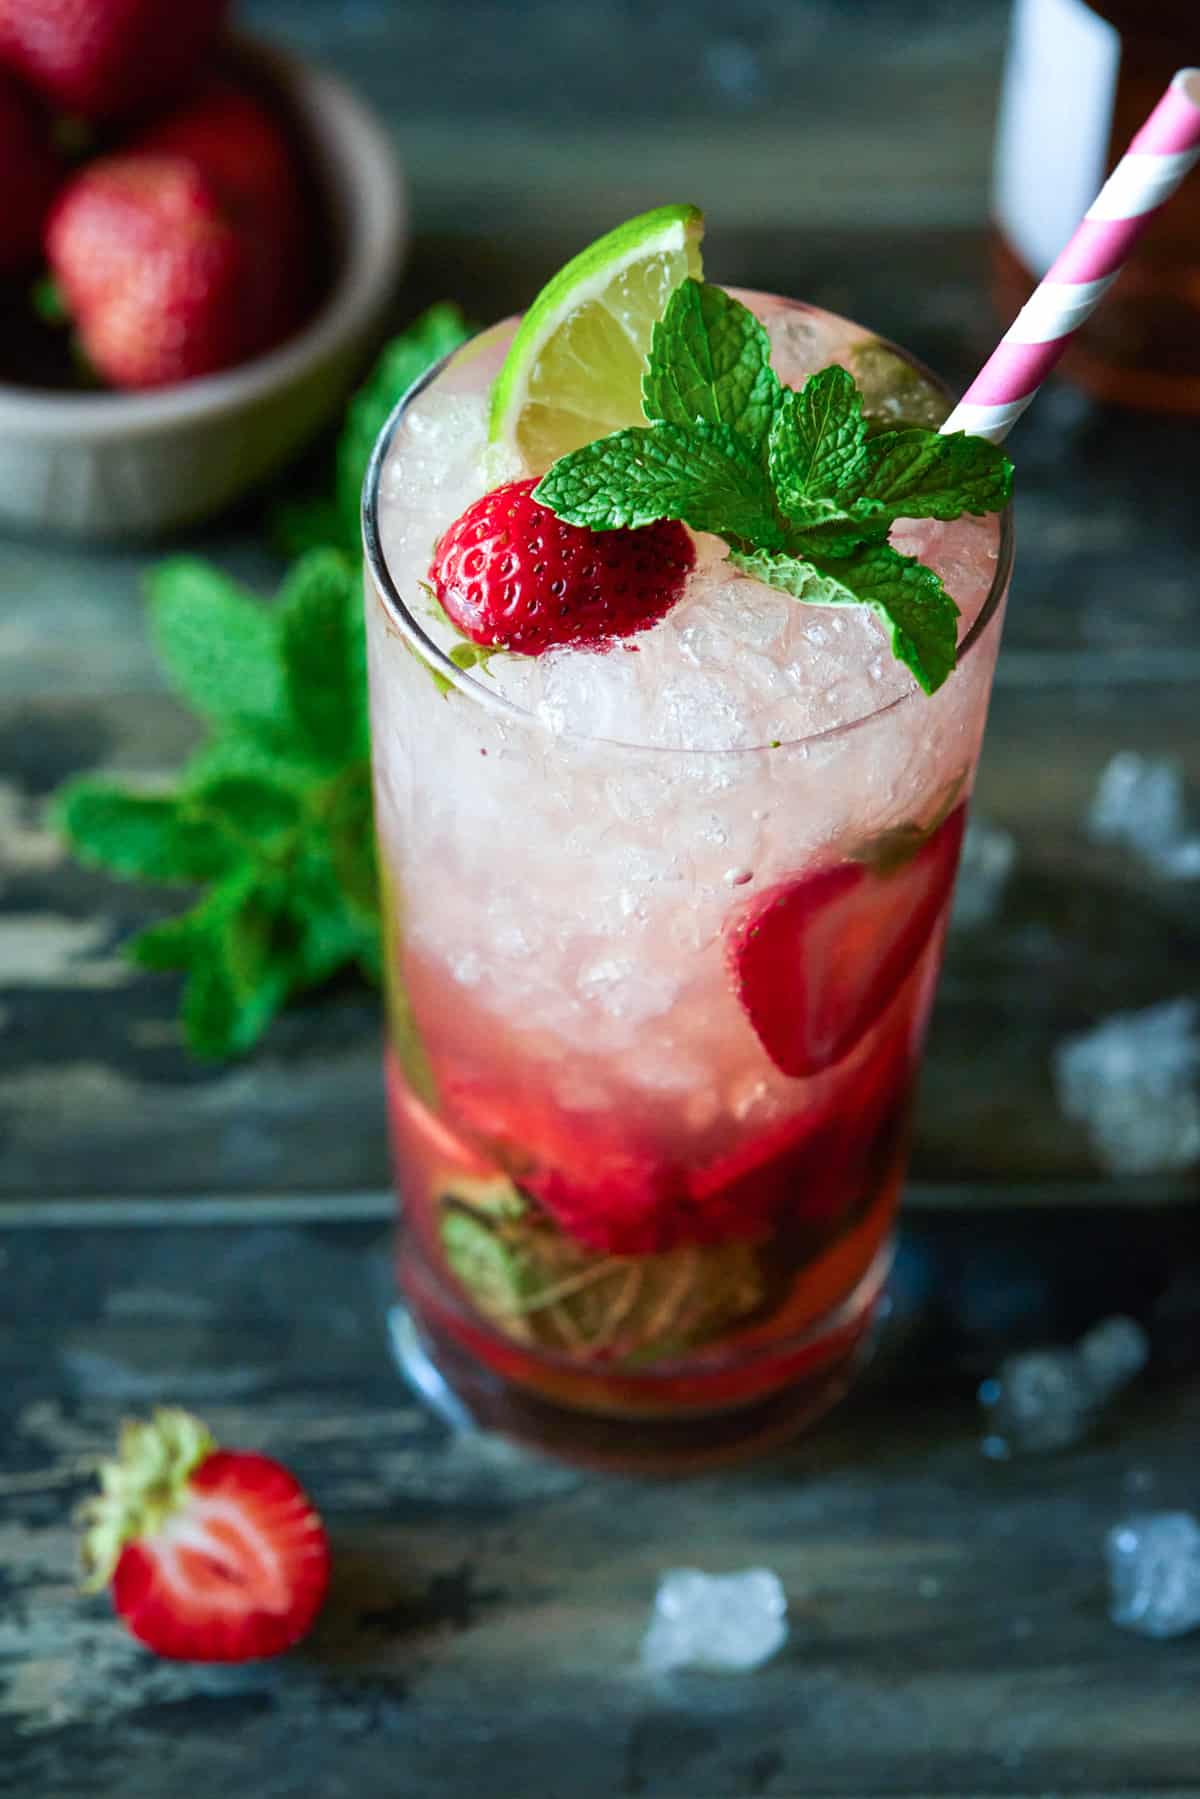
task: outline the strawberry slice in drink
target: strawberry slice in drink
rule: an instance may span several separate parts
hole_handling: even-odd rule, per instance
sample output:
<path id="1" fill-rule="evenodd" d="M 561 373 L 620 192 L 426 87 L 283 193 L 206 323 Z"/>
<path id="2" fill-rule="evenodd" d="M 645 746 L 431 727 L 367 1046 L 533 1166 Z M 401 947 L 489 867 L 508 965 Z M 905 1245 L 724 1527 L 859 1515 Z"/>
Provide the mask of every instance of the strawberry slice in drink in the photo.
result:
<path id="1" fill-rule="evenodd" d="M 817 1226 L 829 1223 L 859 1202 L 883 1131 L 896 1136 L 909 1091 L 914 1058 L 912 1020 L 906 1008 L 904 1017 L 880 1032 L 847 1067 L 835 1092 L 816 1105 L 762 1128 L 692 1175 L 691 1189 L 700 1206 L 776 1226 L 786 1222 Z"/>
<path id="2" fill-rule="evenodd" d="M 730 1234 L 724 1218 L 711 1216 L 692 1202 L 684 1175 L 629 1120 L 602 1113 L 565 1110 L 537 1083 L 516 1081 L 504 1090 L 477 1069 L 468 1072 L 461 1068 L 444 1073 L 441 1084 L 449 1108 L 495 1155 L 502 1168 L 578 1243 L 604 1254 L 624 1256 L 664 1252 L 685 1243 L 708 1243 Z"/>
<path id="3" fill-rule="evenodd" d="M 965 806 L 959 806 L 902 866 L 883 873 L 864 862 L 846 861 L 784 883 L 759 898 L 737 921 L 729 946 L 729 966 L 738 997 L 767 1054 L 783 1073 L 799 1078 L 816 1075 L 840 1061 L 890 1004 L 928 942 L 952 888 L 965 822 Z"/>
<path id="4" fill-rule="evenodd" d="M 667 1253 L 685 1246 L 707 1247 L 761 1236 L 769 1220 L 766 1209 L 724 1179 L 698 1179 L 630 1117 L 610 1111 L 584 1112 L 562 1109 L 541 1087 L 518 1081 L 503 1090 L 480 1069 L 460 1068 L 442 1071 L 439 1081 L 449 1110 L 478 1143 L 485 1143 L 516 1184 L 576 1243 L 603 1255 L 626 1257 Z"/>

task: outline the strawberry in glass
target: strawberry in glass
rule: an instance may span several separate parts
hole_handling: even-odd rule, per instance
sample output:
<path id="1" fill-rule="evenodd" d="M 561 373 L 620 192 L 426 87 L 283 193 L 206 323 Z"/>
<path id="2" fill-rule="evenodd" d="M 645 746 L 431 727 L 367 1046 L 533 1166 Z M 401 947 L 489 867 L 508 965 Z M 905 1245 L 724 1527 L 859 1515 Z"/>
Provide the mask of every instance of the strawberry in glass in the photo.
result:
<path id="1" fill-rule="evenodd" d="M 381 436 L 365 491 L 369 672 L 390 1018 L 387 1082 L 402 1216 L 398 1270 L 412 1318 L 409 1373 L 429 1387 L 428 1358 L 478 1420 L 582 1460 L 671 1470 L 739 1456 L 781 1440 L 833 1402 L 864 1353 L 889 1265 L 914 1076 L 932 998 L 1008 586 L 1010 464 L 990 443 L 932 429 L 948 409 L 939 387 L 906 357 L 846 320 L 767 294 L 729 292 L 702 279 L 696 210 L 665 206 L 610 233 L 554 278 L 524 317 L 489 330 L 406 396 Z"/>

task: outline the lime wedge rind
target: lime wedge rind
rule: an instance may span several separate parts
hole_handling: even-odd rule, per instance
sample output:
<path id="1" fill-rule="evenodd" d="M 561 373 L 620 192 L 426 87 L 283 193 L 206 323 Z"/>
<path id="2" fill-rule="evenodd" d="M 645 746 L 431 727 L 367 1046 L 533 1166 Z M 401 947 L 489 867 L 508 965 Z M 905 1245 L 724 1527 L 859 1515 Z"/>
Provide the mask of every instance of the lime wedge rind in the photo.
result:
<path id="1" fill-rule="evenodd" d="M 542 472 L 558 455 L 624 425 L 642 423 L 640 380 L 652 328 L 677 284 L 690 275 L 700 278 L 703 215 L 693 206 L 663 206 L 629 220 L 584 249 L 550 280 L 527 312 L 513 340 L 492 391 L 489 419 L 489 443 L 509 446 L 532 472 Z"/>

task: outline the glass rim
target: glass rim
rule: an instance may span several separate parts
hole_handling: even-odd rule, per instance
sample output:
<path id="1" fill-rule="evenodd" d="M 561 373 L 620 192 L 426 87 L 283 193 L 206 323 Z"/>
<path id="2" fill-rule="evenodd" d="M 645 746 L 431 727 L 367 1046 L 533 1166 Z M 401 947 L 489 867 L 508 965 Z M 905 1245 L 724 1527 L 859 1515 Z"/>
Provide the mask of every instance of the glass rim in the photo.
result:
<path id="1" fill-rule="evenodd" d="M 410 404 L 436 380 L 458 350 L 448 352 L 414 381 L 396 403 L 376 439 L 363 481 L 360 512 L 365 562 L 379 603 L 414 653 L 439 678 L 498 718 L 570 743 L 595 743 L 647 755 L 727 757 L 774 753 L 830 742 L 857 732 L 917 700 L 930 700 L 917 684 L 871 711 L 819 731 L 769 744 L 737 745 L 722 749 L 638 743 L 582 731 L 554 729 L 536 713 L 488 687 L 452 661 L 423 628 L 395 585 L 384 554 L 379 525 L 379 494 L 382 471 L 397 430 Z M 1009 586 L 1014 558 L 1015 534 L 1011 501 L 999 516 L 999 539 L 996 566 L 987 596 L 958 651 L 954 672 L 958 673 L 971 649 L 986 633 Z M 944 384 L 914 356 L 881 337 L 881 342 L 944 390 Z"/>

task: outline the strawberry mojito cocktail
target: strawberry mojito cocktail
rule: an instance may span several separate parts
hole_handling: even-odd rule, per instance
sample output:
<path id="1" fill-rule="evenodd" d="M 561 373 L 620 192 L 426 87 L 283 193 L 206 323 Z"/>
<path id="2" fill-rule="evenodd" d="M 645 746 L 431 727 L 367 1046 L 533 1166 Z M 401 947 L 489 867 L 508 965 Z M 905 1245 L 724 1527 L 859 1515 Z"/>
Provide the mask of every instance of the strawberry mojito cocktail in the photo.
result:
<path id="1" fill-rule="evenodd" d="M 613 232 L 559 273 L 525 317 L 485 332 L 405 398 L 382 437 L 366 487 L 369 663 L 390 1009 L 387 1085 L 403 1213 L 399 1269 L 421 1354 L 476 1418 L 583 1458 L 682 1467 L 778 1440 L 838 1395 L 862 1350 L 887 1273 L 914 1075 L 934 987 L 999 634 L 1008 567 L 1009 463 L 991 443 L 934 429 L 946 410 L 940 390 L 905 357 L 849 322 L 789 301 L 703 283 L 695 210 L 664 207 Z"/>

